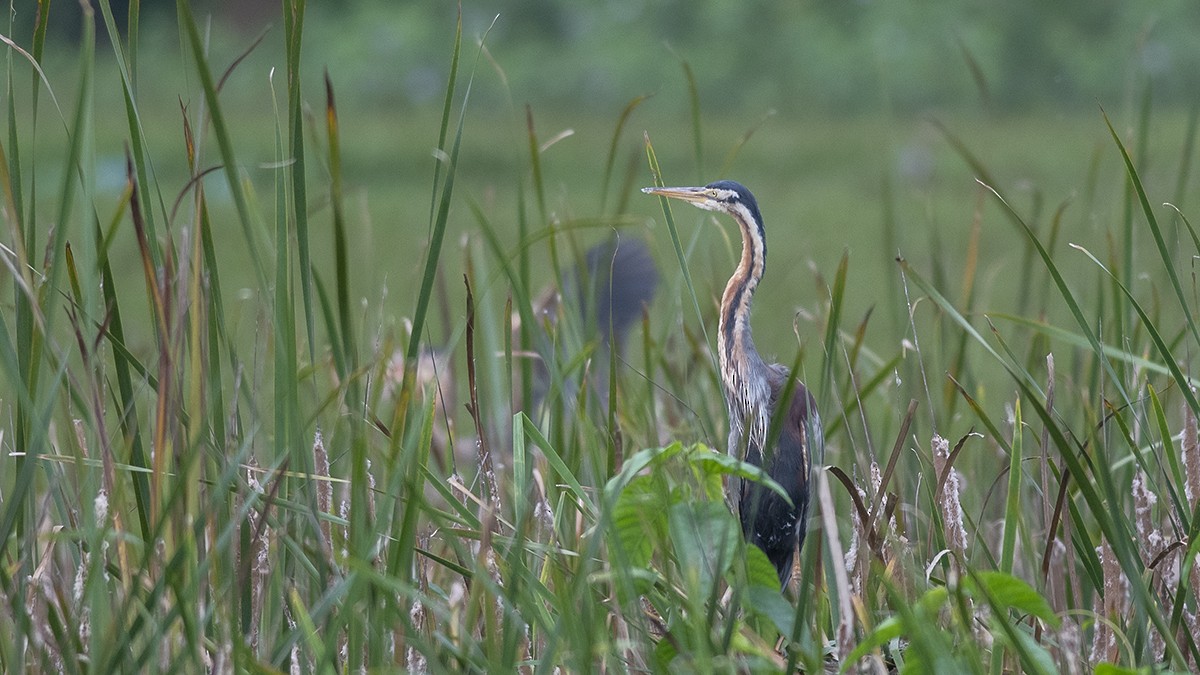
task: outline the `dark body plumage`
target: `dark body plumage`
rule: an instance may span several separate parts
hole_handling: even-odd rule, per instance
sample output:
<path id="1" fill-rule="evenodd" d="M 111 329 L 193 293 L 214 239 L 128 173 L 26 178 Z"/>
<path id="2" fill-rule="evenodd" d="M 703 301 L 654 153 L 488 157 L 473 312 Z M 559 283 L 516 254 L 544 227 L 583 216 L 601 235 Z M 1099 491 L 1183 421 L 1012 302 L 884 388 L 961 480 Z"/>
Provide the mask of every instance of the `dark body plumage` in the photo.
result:
<path id="1" fill-rule="evenodd" d="M 764 462 L 763 454 L 758 443 L 748 443 L 744 461 L 764 468 L 769 476 L 783 488 L 791 500 L 790 505 L 776 493 L 755 482 L 742 480 L 740 488 L 739 511 L 743 532 L 748 541 L 763 550 L 778 572 L 781 584 L 786 586 L 793 568 L 794 553 L 803 543 L 806 534 L 809 498 L 811 466 L 810 448 L 815 444 L 810 439 L 819 438 L 820 428 L 815 405 L 809 392 L 803 384 L 796 383 L 792 392 L 778 431 L 778 435 L 769 462 Z M 771 409 L 774 415 L 786 386 L 787 369 L 779 364 L 773 364 L 770 375 Z"/>
<path id="2" fill-rule="evenodd" d="M 727 284 L 721 300 L 718 346 L 720 369 L 730 426 L 728 446 L 729 453 L 761 468 L 787 492 L 791 505 L 778 494 L 753 481 L 740 481 L 735 494 L 745 539 L 763 550 L 778 572 L 781 584 L 786 586 L 791 574 L 795 552 L 805 537 L 813 454 L 821 455 L 823 444 L 820 421 L 813 398 L 800 381 L 789 387 L 791 375 L 785 365 L 764 363 L 754 344 L 749 321 L 752 297 L 765 271 L 766 243 L 763 222 L 756 200 L 744 186 L 732 181 L 719 181 L 703 187 L 673 188 L 644 188 L 647 193 L 684 200 L 702 209 L 722 212 L 732 217 L 741 229 L 743 247 L 739 264 Z"/>

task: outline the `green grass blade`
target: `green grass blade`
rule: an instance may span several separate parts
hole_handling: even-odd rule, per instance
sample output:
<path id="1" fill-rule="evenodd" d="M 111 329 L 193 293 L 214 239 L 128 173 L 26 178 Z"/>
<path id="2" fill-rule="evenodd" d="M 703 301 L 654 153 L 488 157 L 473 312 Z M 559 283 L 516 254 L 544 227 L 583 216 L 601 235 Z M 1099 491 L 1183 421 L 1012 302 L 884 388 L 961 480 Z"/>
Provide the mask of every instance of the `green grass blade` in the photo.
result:
<path id="1" fill-rule="evenodd" d="M 413 318 L 412 338 L 406 354 L 406 369 L 415 368 L 419 355 L 420 343 L 432 293 L 435 276 L 446 229 L 465 120 L 467 105 L 469 101 L 475 66 L 474 65 L 464 95 L 453 143 L 450 153 L 437 213 L 432 225 L 431 238 L 421 285 Z M 456 68 L 458 61 L 458 46 L 461 40 L 461 22 L 456 37 L 456 45 L 452 68 Z M 476 55 L 476 66 L 479 59 Z M 481 54 L 483 41 L 480 46 Z"/>
<path id="2" fill-rule="evenodd" d="M 1170 349 L 1155 326 L 1151 318 L 1125 285 L 1100 262 L 1097 258 L 1084 248 L 1073 244 L 1072 247 L 1082 252 L 1115 281 L 1127 301 L 1141 319 L 1143 325 L 1165 364 L 1169 373 L 1178 385 L 1183 396 L 1193 411 L 1200 411 L 1200 405 L 1190 385 L 1190 380 L 1182 371 L 1171 353 Z"/>
<path id="3" fill-rule="evenodd" d="M 1178 453 L 1174 444 L 1165 413 L 1156 390 L 1153 386 L 1148 384 L 1147 389 L 1154 420 L 1158 428 L 1162 450 L 1167 459 L 1169 473 L 1157 462 L 1158 466 L 1151 466 L 1138 452 L 1138 459 L 1143 471 L 1152 476 L 1161 471 L 1167 479 L 1163 481 L 1180 522 L 1190 522 L 1187 504 L 1176 487 L 1184 485 L 1184 477 Z"/>
<path id="4" fill-rule="evenodd" d="M 701 111 L 698 86 L 690 64 L 685 60 L 681 60 L 681 65 L 688 88 L 688 98 L 693 140 L 694 157 L 696 168 L 698 185 L 708 182 L 704 175 L 703 149 L 701 119 Z"/>
<path id="5" fill-rule="evenodd" d="M 1176 173 L 1176 185 L 1173 195 L 1173 205 L 1182 209 L 1189 180 L 1197 133 L 1200 128 L 1200 99 L 1196 99 L 1190 107 L 1184 135 L 1184 141 L 1180 155 L 1180 161 L 1179 168 Z"/>
<path id="6" fill-rule="evenodd" d="M 824 354 L 820 393 L 821 408 L 827 408 L 832 394 L 834 379 L 834 369 L 840 355 L 839 344 L 839 332 L 843 303 L 845 295 L 849 256 L 848 252 L 844 252 L 835 274 L 833 286 L 830 290 L 829 303 L 829 310 L 824 341 Z"/>
<path id="7" fill-rule="evenodd" d="M 454 42 L 451 52 L 451 60 L 446 88 L 440 120 L 438 139 L 436 147 L 441 155 L 445 155 L 446 147 L 446 142 L 457 83 L 462 42 L 462 13 L 460 4 L 457 15 Z M 431 236 L 438 202 L 439 189 L 443 168 L 443 159 L 439 156 L 435 158 L 429 217 Z"/>
<path id="8" fill-rule="evenodd" d="M 289 147 L 292 164 L 289 170 L 292 179 L 291 196 L 294 212 L 300 281 L 309 351 L 309 362 L 315 361 L 315 317 L 313 307 L 313 273 L 308 222 L 306 172 L 300 61 L 306 0 L 284 0 L 284 28 L 287 55 L 288 93 Z"/>
<path id="9" fill-rule="evenodd" d="M 269 287 L 267 272 L 262 260 L 259 241 L 263 234 L 257 228 L 257 219 L 252 215 L 242 183 L 239 179 L 239 167 L 219 100 L 217 90 L 207 60 L 203 42 L 187 0 L 178 0 L 177 6 L 180 19 L 186 32 L 196 70 L 199 76 L 222 161 L 224 165 L 227 182 L 238 216 L 248 254 L 260 288 Z"/>
<path id="10" fill-rule="evenodd" d="M 1102 345 L 1090 326 L 1071 291 L 1053 259 L 1032 230 L 1000 194 L 987 184 L 983 186 L 990 191 L 1010 217 L 1020 228 L 1035 248 L 1053 279 L 1055 285 L 1081 330 L 1087 338 L 1093 352 L 1098 355 L 1104 354 Z M 1123 381 L 1117 374 L 1108 360 L 1102 358 L 1101 362 L 1110 379 L 1110 384 L 1116 388 L 1121 396 L 1121 401 L 1128 405 L 1131 399 L 1124 387 Z M 1032 388 L 1038 390 L 1037 384 L 1031 380 Z"/>
<path id="11" fill-rule="evenodd" d="M 632 99 L 625 107 L 620 114 L 611 139 L 605 163 L 605 167 L 601 184 L 600 199 L 600 211 L 604 213 L 612 174 L 623 129 L 636 108 L 650 97 L 646 95 L 641 95 Z"/>
<path id="12" fill-rule="evenodd" d="M 1021 482 L 1022 475 L 1021 464 L 1023 460 L 1023 440 L 1024 433 L 1020 399 L 1016 399 L 1014 406 L 1013 438 L 1010 448 L 1010 461 L 1000 566 L 1000 571 L 1007 574 L 1012 574 L 1016 548 L 1017 531 L 1021 522 Z M 993 659 L 993 672 L 998 664 Z"/>
<path id="13" fill-rule="evenodd" d="M 659 196 L 659 200 L 667 225 L 680 268 L 684 278 L 684 282 L 693 305 L 706 345 L 711 344 L 704 322 L 704 317 L 699 305 L 698 298 L 684 251 L 672 213 L 668 198 Z M 648 133 L 644 135 L 645 147 L 649 164 L 654 180 L 654 186 L 663 187 L 662 173 Z M 715 354 L 709 353 L 715 369 L 717 368 Z"/>
<path id="14" fill-rule="evenodd" d="M 532 421 L 525 413 L 517 413 L 514 417 L 514 426 L 519 424 L 523 426 L 525 435 L 529 441 L 541 448 L 548 462 L 565 484 L 578 504 L 593 518 L 598 511 L 592 496 L 583 486 L 579 479 L 563 460 L 561 456 Z"/>
<path id="15" fill-rule="evenodd" d="M 1176 264 L 1164 238 L 1137 171 L 1124 145 L 1117 134 L 1106 114 L 1104 118 L 1113 140 L 1121 154 L 1127 174 L 1147 222 L 1163 264 L 1162 269 L 1166 271 L 1195 343 L 1200 345 L 1200 331 L 1198 331 L 1188 302 L 1176 271 Z M 1131 285 L 1129 276 L 1133 272 L 1127 272 L 1127 277 L 1123 285 L 1126 289 Z M 1127 244 L 1132 250 L 1132 241 Z M 1128 259 L 1126 264 L 1133 266 Z"/>
<path id="16" fill-rule="evenodd" d="M 350 296 L 349 262 L 346 225 L 342 207 L 342 187 L 341 164 L 338 119 L 332 82 L 326 72 L 325 80 L 326 92 L 326 120 L 329 148 L 330 198 L 333 214 L 333 223 L 335 278 L 340 338 L 345 371 L 340 374 L 343 379 L 348 379 L 351 373 L 358 370 L 359 364 Z M 348 382 L 349 404 L 356 407 L 359 400 L 358 387 L 353 381 Z M 302 209 L 302 204 L 297 204 L 297 210 Z"/>
<path id="17" fill-rule="evenodd" d="M 1031 329 L 1054 340 L 1057 340 L 1074 347 L 1089 349 L 1093 344 L 1085 337 L 1058 327 L 1030 318 L 1004 313 L 988 313 L 987 319 L 1001 319 L 1019 326 Z M 1106 358 L 1127 363 L 1137 368 L 1156 373 L 1170 375 L 1170 369 L 1164 364 L 1107 344 L 1101 344 L 1101 351 Z M 1200 378 L 1188 378 L 1193 386 L 1200 386 Z"/>

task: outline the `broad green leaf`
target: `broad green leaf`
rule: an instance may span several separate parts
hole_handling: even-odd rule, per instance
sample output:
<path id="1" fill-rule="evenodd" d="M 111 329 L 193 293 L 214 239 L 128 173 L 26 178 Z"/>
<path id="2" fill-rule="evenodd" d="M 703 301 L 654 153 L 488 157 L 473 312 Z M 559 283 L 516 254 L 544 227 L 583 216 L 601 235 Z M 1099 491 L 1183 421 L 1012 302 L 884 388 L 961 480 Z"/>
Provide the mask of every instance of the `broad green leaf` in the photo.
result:
<path id="1" fill-rule="evenodd" d="M 656 521 L 661 521 L 662 513 L 662 497 L 655 492 L 657 482 L 648 474 L 636 478 L 622 491 L 613 508 L 612 519 L 614 535 L 628 564 L 635 567 L 644 567 L 648 565 L 653 553 L 653 546 L 656 540 Z"/>
<path id="2" fill-rule="evenodd" d="M 745 562 L 747 583 L 752 587 L 762 587 L 780 593 L 779 577 L 776 570 L 764 552 L 756 546 L 747 545 Z"/>
<path id="3" fill-rule="evenodd" d="M 663 639 L 658 642 L 654 650 L 654 658 L 661 671 L 668 671 L 673 660 L 679 655 L 671 640 Z"/>
<path id="4" fill-rule="evenodd" d="M 985 590 L 1001 607 L 1014 609 L 1038 617 L 1054 628 L 1059 625 L 1059 619 L 1054 613 L 1047 600 L 1026 582 L 1015 576 L 996 571 L 984 571 L 971 576 L 971 582 L 981 583 Z"/>
<path id="5" fill-rule="evenodd" d="M 878 624 L 872 632 L 863 639 L 847 657 L 843 663 L 841 672 L 845 672 L 872 650 L 885 644 L 909 632 L 905 630 L 903 619 L 900 615 L 893 615 Z M 927 591 L 914 605 L 916 620 L 922 620 L 937 613 L 949 598 L 948 590 L 943 586 L 937 586 Z"/>
<path id="6" fill-rule="evenodd" d="M 789 601 L 778 590 L 763 586 L 751 586 L 746 592 L 744 598 L 745 608 L 751 613 L 767 618 L 781 635 L 791 635 L 794 628 L 795 610 Z"/>
<path id="7" fill-rule="evenodd" d="M 739 460 L 727 454 L 721 453 L 699 446 L 693 450 L 692 463 L 704 467 L 705 471 L 731 475 L 757 482 L 765 486 L 784 498 L 790 504 L 791 500 L 785 490 L 776 482 L 770 478 L 762 468 Z"/>
<path id="8" fill-rule="evenodd" d="M 872 650 L 883 645 L 904 634 L 904 627 L 901 618 L 897 616 L 891 616 L 876 626 L 874 630 L 861 641 L 843 662 L 839 672 L 845 672 Z"/>
<path id="9" fill-rule="evenodd" d="M 615 497 L 617 493 L 635 477 L 648 467 L 662 463 L 683 450 L 682 443 L 676 442 L 664 447 L 645 449 L 638 452 L 625 461 L 620 472 L 608 481 L 605 487 L 605 493 L 610 498 Z"/>
<path id="10" fill-rule="evenodd" d="M 1058 671 L 1057 666 L 1048 651 L 1040 645 L 1026 632 L 1020 628 L 1007 624 L 999 625 L 1005 618 L 992 616 L 993 628 L 992 632 L 995 637 L 1006 642 L 1016 642 L 1009 646 L 1020 656 L 1024 672 L 1038 673 L 1044 675 L 1052 675 Z"/>
<path id="11" fill-rule="evenodd" d="M 699 588 L 710 588 L 714 576 L 723 575 L 730 565 L 737 547 L 739 536 L 737 524 L 733 516 L 724 504 L 712 502 L 683 502 L 672 505 L 669 510 L 668 520 L 670 533 L 678 561 L 686 578 L 699 582 Z"/>
<path id="12" fill-rule="evenodd" d="M 1148 668 L 1141 669 L 1125 668 L 1111 663 L 1103 662 L 1097 664 L 1094 671 L 1095 675 L 1138 675 L 1151 672 Z"/>

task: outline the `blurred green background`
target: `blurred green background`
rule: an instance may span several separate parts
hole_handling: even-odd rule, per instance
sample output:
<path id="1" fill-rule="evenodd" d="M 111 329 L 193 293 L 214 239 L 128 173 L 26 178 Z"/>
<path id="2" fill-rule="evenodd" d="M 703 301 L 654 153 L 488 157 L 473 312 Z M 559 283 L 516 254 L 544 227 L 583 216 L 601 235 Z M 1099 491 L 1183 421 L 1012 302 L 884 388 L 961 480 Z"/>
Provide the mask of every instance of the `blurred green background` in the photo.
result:
<path id="1" fill-rule="evenodd" d="M 980 223 L 978 308 L 1030 313 L 1029 297 L 1043 295 L 1009 274 L 1025 244 L 984 193 L 943 129 L 980 158 L 998 189 L 1037 228 L 1056 227 L 1055 250 L 1093 286 L 1096 268 L 1065 246 L 1080 242 L 1105 258 L 1127 212 L 1124 172 L 1101 115 L 1101 105 L 1136 150 L 1151 199 L 1183 203 L 1193 194 L 1188 133 L 1200 70 L 1200 4 L 1182 1 L 954 2 L 655 2 L 646 0 L 469 2 L 462 3 L 465 77 L 474 71 L 451 221 L 450 254 L 442 254 L 449 322 L 434 326 L 431 339 L 461 321 L 462 244 L 479 228 L 469 206 L 477 203 L 515 248 L 519 194 L 533 210 L 526 106 L 540 142 L 556 139 L 541 155 L 549 219 L 570 228 L 584 247 L 616 228 L 648 238 L 667 276 L 661 318 L 692 321 L 657 202 L 632 190 L 650 182 L 642 137 L 650 134 L 668 183 L 693 184 L 734 177 L 755 191 L 767 220 L 772 266 L 758 298 L 758 335 L 764 350 L 786 360 L 796 344 L 790 318 L 828 299 L 823 285 L 844 252 L 851 257 L 847 314 L 854 321 L 879 305 L 890 330 L 877 339 L 894 346 L 908 331 L 895 255 L 902 254 L 946 289 L 956 289 L 966 266 L 972 225 Z M 356 292 L 390 317 L 411 313 L 427 232 L 436 141 L 456 16 L 455 2 L 309 2 L 302 53 L 316 157 L 324 156 L 322 71 L 327 71 L 337 96 Z M 268 209 L 275 168 L 273 97 L 284 96 L 282 24 L 278 2 L 196 2 L 196 16 L 208 16 L 211 60 L 218 68 L 234 63 L 261 35 L 262 41 L 230 75 L 221 93 L 245 171 Z M 173 2 L 143 6 L 137 79 L 139 104 L 164 202 L 169 206 L 187 183 L 180 108 L 203 104 L 175 22 Z M 99 25 L 96 108 L 114 113 L 95 122 L 99 196 L 115 200 L 123 184 L 124 108 L 114 62 Z M 702 298 L 717 298 L 737 252 L 734 232 L 697 212 L 677 210 Z M 81 16 L 79 3 L 56 2 L 45 70 L 65 116 L 72 107 Z M 327 176 L 314 160 L 310 182 L 315 264 L 331 275 Z M 623 109 L 641 95 L 618 140 L 615 175 L 606 197 L 601 190 L 607 154 Z M 41 104 L 39 153 L 66 141 L 51 105 Z M 227 289 L 249 268 L 233 246 L 223 262 Z M 129 272 L 139 274 L 133 237 L 120 237 L 115 254 Z M 58 185 L 62 162 L 38 162 L 41 184 Z M 27 44 L 31 4 L 15 13 L 17 44 Z M 219 208 L 226 184 L 220 174 L 207 178 L 209 200 Z M 115 25 L 126 25 L 117 2 Z M 228 237 L 242 236 L 229 219 Z M 1153 252 L 1135 242 L 1136 256 Z M 215 149 L 200 146 L 214 164 Z"/>

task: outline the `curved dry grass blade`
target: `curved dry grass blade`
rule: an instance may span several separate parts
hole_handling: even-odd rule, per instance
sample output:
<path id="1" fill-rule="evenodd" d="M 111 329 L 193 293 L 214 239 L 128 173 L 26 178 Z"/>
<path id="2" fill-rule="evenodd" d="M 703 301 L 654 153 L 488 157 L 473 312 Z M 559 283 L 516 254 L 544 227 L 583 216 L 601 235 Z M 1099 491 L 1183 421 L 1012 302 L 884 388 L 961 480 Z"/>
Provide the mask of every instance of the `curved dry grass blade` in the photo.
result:
<path id="1" fill-rule="evenodd" d="M 916 399 L 911 399 L 900 429 L 882 476 L 880 484 L 872 501 L 868 519 L 864 522 L 869 532 L 874 532 L 874 523 L 879 514 L 879 509 L 898 460 L 901 451 L 906 440 L 919 403 Z M 877 544 L 872 542 L 873 547 Z"/>
<path id="2" fill-rule="evenodd" d="M 825 467 L 843 486 L 850 497 L 860 523 L 868 523 L 870 519 L 867 509 L 857 488 L 853 481 L 841 468 L 834 466 Z M 876 530 L 872 527 L 867 530 L 864 524 L 867 534 L 867 541 L 870 548 L 880 563 L 884 563 L 881 548 Z"/>
<path id="3" fill-rule="evenodd" d="M 1069 473 L 1064 472 L 1060 474 L 1059 487 L 1055 501 L 1053 513 L 1047 525 L 1046 541 L 1042 559 L 1041 567 L 1042 585 L 1046 584 L 1049 578 L 1049 570 L 1056 537 L 1058 524 L 1062 521 L 1063 512 L 1067 498 L 1069 478 Z"/>
<path id="4" fill-rule="evenodd" d="M 937 481 L 933 492 L 935 500 L 940 500 L 942 492 L 950 472 L 953 468 L 958 456 L 965 446 L 966 440 L 977 434 L 972 430 L 960 438 L 948 456 L 943 470 L 937 476 Z"/>

